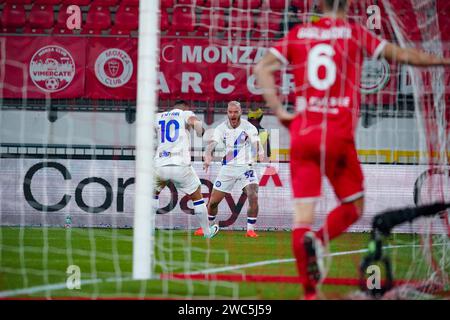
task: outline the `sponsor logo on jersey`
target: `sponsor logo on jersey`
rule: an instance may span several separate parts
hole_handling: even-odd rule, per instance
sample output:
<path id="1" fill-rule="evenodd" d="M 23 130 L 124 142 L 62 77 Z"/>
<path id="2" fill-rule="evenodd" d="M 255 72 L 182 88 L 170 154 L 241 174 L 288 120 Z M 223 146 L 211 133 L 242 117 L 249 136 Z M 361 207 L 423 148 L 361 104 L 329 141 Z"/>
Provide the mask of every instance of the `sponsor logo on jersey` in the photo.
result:
<path id="1" fill-rule="evenodd" d="M 59 46 L 51 45 L 42 48 L 37 51 L 36 52 L 31 59 L 29 69 L 30 76 L 34 84 L 40 89 L 46 92 L 57 92 L 62 90 L 69 86 L 73 79 L 75 74 L 75 63 L 73 58 L 67 50 Z"/>
<path id="2" fill-rule="evenodd" d="M 171 153 L 166 151 L 163 151 L 160 153 L 160 157 L 170 157 L 171 155 Z"/>
<path id="3" fill-rule="evenodd" d="M 122 86 L 126 84 L 130 79 L 133 73 L 133 63 L 131 59 L 128 54 L 124 51 L 120 49 L 115 48 L 111 48 L 104 51 L 100 54 L 96 60 L 95 65 L 95 73 L 98 80 L 104 85 L 111 88 L 117 88 Z"/>
<path id="4" fill-rule="evenodd" d="M 387 84 L 390 78 L 390 65 L 385 59 L 377 60 L 368 59 L 364 61 L 362 74 L 361 79 L 361 93 L 366 94 L 371 94 L 376 93 L 383 89 Z"/>
<path id="5" fill-rule="evenodd" d="M 220 187 L 222 185 L 220 181 L 216 181 L 215 185 L 216 187 Z"/>

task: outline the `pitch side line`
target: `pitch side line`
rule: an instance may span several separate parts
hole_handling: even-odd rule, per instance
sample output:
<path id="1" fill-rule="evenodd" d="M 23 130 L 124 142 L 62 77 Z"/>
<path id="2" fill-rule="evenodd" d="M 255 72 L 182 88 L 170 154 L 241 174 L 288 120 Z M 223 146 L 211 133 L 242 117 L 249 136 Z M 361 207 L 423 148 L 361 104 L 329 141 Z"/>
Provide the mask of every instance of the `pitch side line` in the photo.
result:
<path id="1" fill-rule="evenodd" d="M 267 265 L 272 264 L 294 262 L 296 259 L 291 258 L 287 259 L 281 259 L 269 260 L 252 263 L 216 268 L 207 269 L 188 273 L 185 274 L 187 275 L 208 274 L 235 270 Z M 60 290 L 68 288 L 66 282 L 54 284 L 38 286 L 27 288 L 4 291 L 0 291 L 0 298 L 4 298 L 22 295 L 32 294 L 44 291 L 55 290 Z M 99 279 L 81 280 L 79 284 L 84 285 L 94 284 L 103 282 L 126 281 L 130 281 L 134 279 L 128 277 L 126 278 L 117 278 Z M 330 257 L 354 254 L 367 252 L 369 249 L 362 249 L 358 250 L 338 252 L 324 255 L 324 257 Z M 421 247 L 421 245 L 398 245 L 394 246 L 388 246 L 382 248 L 384 249 L 389 249 L 409 247 Z M 439 246 L 444 244 L 433 244 L 433 246 Z M 153 280 L 158 280 L 161 278 L 159 277 Z M 164 277 L 163 273 L 160 277 Z"/>
<path id="2" fill-rule="evenodd" d="M 59 284 L 45 285 L 28 288 L 11 290 L 7 291 L 1 291 L 0 294 L 0 298 L 12 297 L 12 296 L 29 294 L 33 294 L 39 292 L 53 290 L 67 289 L 67 284 L 65 283 L 57 283 Z M 84 280 L 80 281 L 81 286 L 82 285 L 89 284 L 93 284 L 98 283 L 103 281 L 99 279 L 93 279 L 91 280 Z"/>
<path id="3" fill-rule="evenodd" d="M 29 288 L 18 289 L 5 291 L 0 291 L 0 299 L 19 295 L 32 294 L 44 291 L 54 290 L 58 290 L 67 289 L 67 284 L 66 282 L 60 283 L 48 285 L 37 286 Z M 114 282 L 119 280 L 122 281 L 134 280 L 127 276 L 126 278 L 114 278 L 100 279 L 80 280 L 80 285 L 84 285 L 95 284 L 103 282 Z"/>
<path id="4" fill-rule="evenodd" d="M 231 266 L 214 268 L 208 269 L 192 272 L 184 273 L 186 275 L 209 274 L 230 271 L 241 269 L 249 268 L 273 264 L 284 263 L 295 262 L 295 258 L 289 258 L 287 259 L 281 259 L 269 260 L 251 263 Z M 322 255 L 325 257 L 331 257 L 361 253 L 364 253 L 368 251 L 368 249 L 360 249 L 360 250 L 337 252 Z M 393 246 L 386 246 L 382 249 L 391 249 L 407 247 L 421 247 L 421 245 L 397 245 Z M 433 246 L 441 245 L 443 244 L 433 244 Z"/>

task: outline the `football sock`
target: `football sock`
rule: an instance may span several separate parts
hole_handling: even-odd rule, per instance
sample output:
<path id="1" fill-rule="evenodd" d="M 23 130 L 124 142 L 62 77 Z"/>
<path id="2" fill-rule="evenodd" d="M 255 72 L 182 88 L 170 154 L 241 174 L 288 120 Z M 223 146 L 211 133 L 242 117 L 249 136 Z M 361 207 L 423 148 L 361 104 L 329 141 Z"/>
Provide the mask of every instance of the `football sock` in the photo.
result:
<path id="1" fill-rule="evenodd" d="M 295 226 L 295 227 L 292 233 L 292 247 L 294 255 L 296 259 L 296 264 L 299 276 L 304 288 L 305 294 L 315 293 L 315 284 L 310 281 L 307 274 L 307 256 L 306 251 L 304 245 L 304 237 L 305 233 L 311 231 L 311 224 L 303 224 Z"/>
<path id="2" fill-rule="evenodd" d="M 196 216 L 203 231 L 204 236 L 205 235 L 209 235 L 210 234 L 208 217 L 208 211 L 204 199 L 199 199 L 201 200 L 193 201 L 194 206 L 194 210 L 195 216 Z"/>
<path id="3" fill-rule="evenodd" d="M 324 242 L 325 238 L 328 240 L 332 240 L 344 232 L 350 226 L 358 220 L 359 216 L 358 211 L 356 207 L 353 203 L 344 203 L 336 208 L 328 214 L 326 221 L 324 225 L 317 233 L 317 237 Z"/>
<path id="4" fill-rule="evenodd" d="M 254 230 L 254 227 L 256 223 L 257 219 L 256 217 L 248 217 L 247 220 L 247 231 Z"/>
<path id="5" fill-rule="evenodd" d="M 159 208 L 159 197 L 158 195 L 154 195 L 152 201 L 152 206 L 153 210 L 157 211 Z"/>

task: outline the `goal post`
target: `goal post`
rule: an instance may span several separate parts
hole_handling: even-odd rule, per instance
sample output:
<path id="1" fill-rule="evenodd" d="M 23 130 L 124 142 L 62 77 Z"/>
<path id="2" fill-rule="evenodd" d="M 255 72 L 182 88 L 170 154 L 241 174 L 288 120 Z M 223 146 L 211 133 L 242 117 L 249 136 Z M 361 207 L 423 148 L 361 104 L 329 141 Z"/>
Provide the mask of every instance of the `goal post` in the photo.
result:
<path id="1" fill-rule="evenodd" d="M 154 188 L 154 168 L 153 164 L 154 148 L 154 132 L 153 125 L 157 100 L 156 87 L 157 83 L 158 49 L 159 45 L 158 41 L 159 1 L 148 1 L 141 0 L 139 10 L 138 72 L 136 123 L 136 173 L 135 206 L 133 236 L 133 280 L 149 280 L 153 275 L 154 235 L 154 214 L 151 201 Z"/>

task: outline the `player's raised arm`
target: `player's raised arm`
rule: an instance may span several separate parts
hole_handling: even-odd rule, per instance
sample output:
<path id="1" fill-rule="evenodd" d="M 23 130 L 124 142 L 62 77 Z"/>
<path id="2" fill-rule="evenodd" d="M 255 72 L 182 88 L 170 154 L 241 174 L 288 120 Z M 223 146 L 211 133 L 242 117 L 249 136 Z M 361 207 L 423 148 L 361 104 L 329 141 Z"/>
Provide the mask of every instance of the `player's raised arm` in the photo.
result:
<path id="1" fill-rule="evenodd" d="M 252 154 L 256 156 L 256 160 L 260 162 L 264 162 L 268 160 L 266 157 L 263 145 L 262 144 L 259 136 L 258 131 L 255 127 L 254 130 L 251 130 L 250 135 L 250 139 L 252 146 Z"/>
<path id="2" fill-rule="evenodd" d="M 443 58 L 433 55 L 427 53 L 417 49 L 413 48 L 402 48 L 397 45 L 391 43 L 387 43 L 384 48 L 381 54 L 382 56 L 391 61 L 420 67 L 435 66 L 446 66 L 450 65 L 450 58 Z"/>
<path id="3" fill-rule="evenodd" d="M 260 162 L 268 162 L 269 160 L 265 153 L 264 148 L 260 140 L 258 140 L 255 144 L 254 148 L 255 147 L 257 151 L 257 156 L 258 156 L 257 160 Z"/>
<path id="4" fill-rule="evenodd" d="M 213 135 L 206 148 L 204 156 L 204 164 L 203 166 L 206 173 L 213 159 L 213 154 L 214 150 L 218 144 L 221 140 L 223 135 L 223 130 L 221 126 L 219 126 L 214 129 L 214 131 Z"/>
<path id="5" fill-rule="evenodd" d="M 368 30 L 362 27 L 359 30 L 362 43 L 364 45 L 366 52 L 374 58 L 383 57 L 392 62 L 422 67 L 433 66 L 441 66 L 450 65 L 450 59 L 442 58 L 414 48 L 403 48 L 395 44 L 389 42 L 378 37 Z"/>
<path id="6" fill-rule="evenodd" d="M 278 57 L 269 51 L 255 67 L 254 69 L 254 73 L 256 77 L 258 85 L 263 91 L 263 95 L 267 104 L 282 123 L 283 122 L 292 120 L 294 116 L 283 109 L 282 103 L 278 97 L 277 92 L 274 74 L 276 71 L 280 70 L 282 64 Z"/>
<path id="7" fill-rule="evenodd" d="M 196 133 L 198 137 L 202 137 L 204 134 L 205 130 L 201 121 L 194 115 L 193 115 L 189 117 L 187 121 L 188 125 L 192 127 Z"/>
<path id="8" fill-rule="evenodd" d="M 204 156 L 204 163 L 203 167 L 206 173 L 207 171 L 208 173 L 208 169 L 213 159 L 213 152 L 218 143 L 215 141 L 213 140 L 209 142 L 206 148 Z"/>

